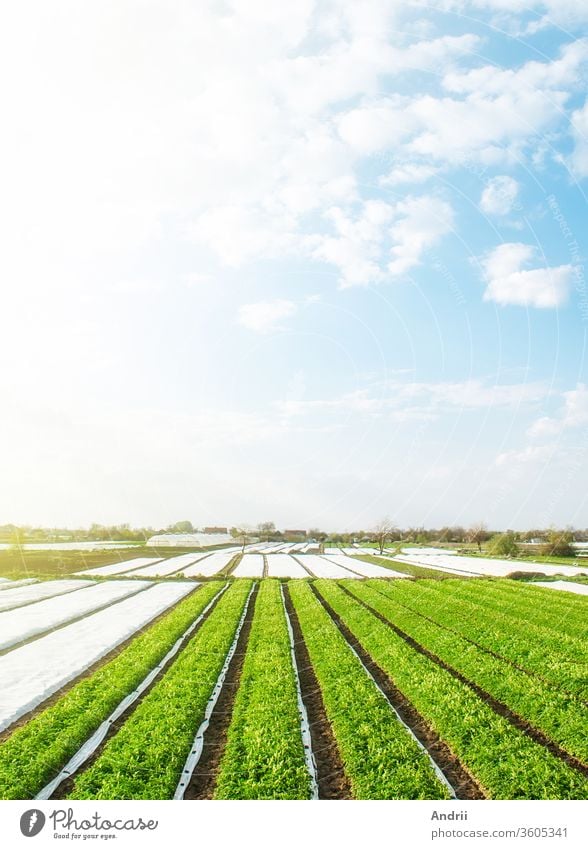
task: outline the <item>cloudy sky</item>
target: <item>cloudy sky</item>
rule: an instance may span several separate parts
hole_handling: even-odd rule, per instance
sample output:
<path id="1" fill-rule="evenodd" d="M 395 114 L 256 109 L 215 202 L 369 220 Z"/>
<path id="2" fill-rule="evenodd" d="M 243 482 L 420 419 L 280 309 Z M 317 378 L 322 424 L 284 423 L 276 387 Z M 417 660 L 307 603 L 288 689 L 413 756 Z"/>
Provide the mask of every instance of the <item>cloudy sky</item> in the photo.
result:
<path id="1" fill-rule="evenodd" d="M 196 524 L 273 521 L 284 527 L 366 528 L 386 514 L 403 526 L 485 521 L 492 527 L 588 525 L 588 377 L 587 373 L 588 7 L 584 0 L 440 0 L 430 4 L 400 0 L 307 0 L 286 4 L 263 0 L 54 0 L 20 0 L 0 12 L 0 58 L 3 130 L 0 142 L 1 293 L 0 374 L 1 522 L 85 525 L 93 521 L 160 525 L 188 517 Z"/>

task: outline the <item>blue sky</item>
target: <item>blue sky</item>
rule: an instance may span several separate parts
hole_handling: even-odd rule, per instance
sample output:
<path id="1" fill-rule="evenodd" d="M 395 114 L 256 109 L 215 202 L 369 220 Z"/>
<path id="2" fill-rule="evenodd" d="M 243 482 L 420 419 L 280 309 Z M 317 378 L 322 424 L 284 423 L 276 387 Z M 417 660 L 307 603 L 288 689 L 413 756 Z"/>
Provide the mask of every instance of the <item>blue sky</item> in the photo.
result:
<path id="1" fill-rule="evenodd" d="M 588 9 L 580 0 L 445 0 L 432 4 L 379 0 L 277 4 L 260 0 L 203 3 L 126 0 L 85 4 L 28 0 L 3 11 L 0 32 L 6 134 L 1 143 L 3 253 L 0 262 L 3 296 L 0 385 L 6 404 L 0 423 L 3 459 L 0 522 L 81 525 L 94 521 L 160 525 L 185 517 L 198 525 L 274 521 L 283 527 L 368 528 L 385 515 L 403 526 L 485 522 L 493 528 L 586 524 L 588 457 L 586 194 L 588 187 Z"/>

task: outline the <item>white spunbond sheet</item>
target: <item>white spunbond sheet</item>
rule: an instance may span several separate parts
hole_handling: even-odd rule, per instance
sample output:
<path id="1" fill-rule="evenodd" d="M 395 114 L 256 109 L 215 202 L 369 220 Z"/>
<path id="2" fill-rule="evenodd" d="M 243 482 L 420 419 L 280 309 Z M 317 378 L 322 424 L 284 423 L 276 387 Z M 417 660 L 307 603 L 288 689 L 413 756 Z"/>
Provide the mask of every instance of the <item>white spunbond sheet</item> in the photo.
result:
<path id="1" fill-rule="evenodd" d="M 264 559 L 262 555 L 258 554 L 245 554 L 238 565 L 231 574 L 235 577 L 249 577 L 254 578 L 263 576 L 264 564 Z"/>
<path id="2" fill-rule="evenodd" d="M 24 586 L 39 582 L 39 578 L 33 578 L 13 580 L 2 578 L 1 577 L 0 590 L 12 589 L 17 587 Z"/>
<path id="3" fill-rule="evenodd" d="M 268 566 L 268 577 L 283 578 L 309 578 L 309 574 L 298 561 L 288 554 L 272 554 L 266 555 Z"/>
<path id="4" fill-rule="evenodd" d="M 190 566 L 207 555 L 203 554 L 199 555 L 195 554 L 186 554 L 166 559 L 132 572 L 132 576 L 147 577 L 165 577 L 181 570 L 185 567 Z"/>
<path id="5" fill-rule="evenodd" d="M 408 561 L 430 568 L 437 568 L 443 571 L 451 571 L 479 576 L 505 577 L 514 572 L 557 574 L 573 577 L 583 574 L 588 574 L 588 568 L 585 569 L 556 564 L 535 563 L 511 561 L 481 557 L 442 555 L 403 555 Z"/>
<path id="6" fill-rule="evenodd" d="M 462 569 L 461 570 L 447 566 L 443 566 L 438 563 L 433 563 L 431 558 L 425 558 L 421 556 L 398 555 L 390 558 L 391 560 L 443 572 L 446 572 L 463 578 L 476 577 L 481 577 L 482 573 L 473 572 Z"/>
<path id="7" fill-rule="evenodd" d="M 588 584 L 582 584 L 561 580 L 563 581 L 543 582 L 533 582 L 532 586 L 540 586 L 556 590 L 561 590 L 581 595 L 588 595 Z"/>
<path id="8" fill-rule="evenodd" d="M 118 602 L 152 585 L 149 581 L 118 581 L 91 586 L 83 592 L 76 592 L 43 600 L 29 605 L 0 613 L 0 652 L 4 650 L 58 627 L 80 616 L 87 615 L 106 605 Z"/>
<path id="9" fill-rule="evenodd" d="M 12 589 L 8 589 L 0 593 L 0 611 L 8 610 L 39 601 L 43 599 L 76 591 L 86 587 L 94 586 L 94 582 L 89 580 L 54 580 Z"/>
<path id="10" fill-rule="evenodd" d="M 367 563 L 344 555 L 334 555 L 327 558 L 339 565 L 353 570 L 359 573 L 362 577 L 377 578 L 409 578 L 407 574 L 398 572 L 394 570 L 374 564 Z"/>
<path id="11" fill-rule="evenodd" d="M 24 646 L 15 649 L 0 657 L 0 679 L 3 683 L 0 693 L 0 732 L 85 671 L 96 662 L 194 589 L 194 583 L 170 583 L 158 584 L 105 610 L 93 614 Z"/>
<path id="12" fill-rule="evenodd" d="M 300 562 L 310 571 L 313 576 L 320 578 L 333 578 L 337 579 L 348 578 L 355 578 L 359 577 L 336 563 L 319 555 L 307 554 L 300 556 Z"/>
<path id="13" fill-rule="evenodd" d="M 236 548 L 234 549 L 224 550 L 216 552 L 205 557 L 197 563 L 182 570 L 183 577 L 196 577 L 198 576 L 209 577 L 213 576 L 226 567 L 240 549 Z"/>
<path id="14" fill-rule="evenodd" d="M 161 561 L 161 558 L 154 558 L 140 557 L 114 564 L 95 568 L 75 573 L 79 575 L 93 575 L 103 577 L 120 574 Z"/>

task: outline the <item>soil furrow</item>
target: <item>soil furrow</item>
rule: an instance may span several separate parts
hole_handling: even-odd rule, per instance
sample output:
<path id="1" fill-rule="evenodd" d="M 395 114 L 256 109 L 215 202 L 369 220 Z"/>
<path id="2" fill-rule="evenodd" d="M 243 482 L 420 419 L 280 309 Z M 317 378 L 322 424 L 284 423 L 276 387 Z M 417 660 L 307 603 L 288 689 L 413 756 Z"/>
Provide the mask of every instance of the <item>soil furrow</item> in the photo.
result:
<path id="1" fill-rule="evenodd" d="M 340 587 L 346 594 L 363 606 L 401 638 L 412 648 L 442 668 L 470 689 L 498 714 L 535 742 L 543 746 L 553 755 L 584 775 L 588 775 L 588 766 L 567 752 L 545 734 L 478 685 L 423 646 L 391 622 L 366 602 L 356 597 L 344 587 Z"/>
<path id="2" fill-rule="evenodd" d="M 319 799 L 353 799 L 351 785 L 345 771 L 337 743 L 327 716 L 319 684 L 314 671 L 302 633 L 299 621 L 286 583 L 284 593 L 286 606 L 290 619 L 294 636 L 294 649 L 300 680 L 302 698 L 307 710 L 313 751 L 317 769 L 317 777 L 319 792 Z"/>
<path id="3" fill-rule="evenodd" d="M 224 592 L 219 591 L 210 608 L 205 614 L 186 642 L 172 659 L 158 673 L 153 680 L 136 701 L 132 703 L 118 719 L 112 723 L 104 739 L 82 767 L 61 782 L 49 799 L 65 799 L 73 789 L 76 779 L 93 765 L 100 756 L 109 741 L 124 725 L 162 678 L 168 673 L 175 663 L 189 647 L 206 621 L 214 611 Z"/>
<path id="4" fill-rule="evenodd" d="M 404 602 L 393 599 L 375 586 L 369 585 L 371 589 L 375 591 L 388 601 L 392 601 L 405 609 L 414 615 L 416 615 L 447 632 L 461 639 L 474 646 L 481 651 L 508 665 L 531 678 L 539 681 L 549 687 L 555 689 L 559 692 L 565 693 L 588 707 L 588 702 L 576 694 L 561 687 L 558 683 L 548 679 L 536 672 L 521 666 L 512 660 L 482 645 L 476 641 L 463 635 L 463 634 L 452 628 L 436 621 L 436 620 L 412 608 Z"/>
<path id="5" fill-rule="evenodd" d="M 457 799 L 486 799 L 484 792 L 475 779 L 407 698 L 397 687 L 393 681 L 387 674 L 372 658 L 330 605 L 319 593 L 315 587 L 311 585 L 315 595 L 337 626 L 345 640 L 350 644 L 370 671 L 390 703 L 426 750 L 432 760 L 441 771 L 453 789 Z"/>
<path id="6" fill-rule="evenodd" d="M 0 743 L 4 742 L 20 727 L 24 726 L 36 716 L 57 702 L 80 682 L 90 677 L 100 669 L 118 656 L 136 639 L 150 629 L 173 611 L 185 600 L 191 596 L 194 591 L 198 590 L 200 585 L 198 583 L 191 592 L 185 595 L 172 605 L 167 608 L 94 663 L 30 711 L 18 719 L 10 726 L 0 733 Z"/>
<path id="7" fill-rule="evenodd" d="M 226 677 L 217 702 L 211 715 L 209 724 L 204 736 L 204 743 L 201 757 L 186 789 L 183 798 L 189 800 L 212 799 L 216 785 L 216 781 L 226 744 L 228 729 L 232 718 L 234 702 L 240 681 L 248 642 L 254 615 L 259 584 L 256 584 L 252 594 L 247 612 L 234 654 L 229 665 Z"/>

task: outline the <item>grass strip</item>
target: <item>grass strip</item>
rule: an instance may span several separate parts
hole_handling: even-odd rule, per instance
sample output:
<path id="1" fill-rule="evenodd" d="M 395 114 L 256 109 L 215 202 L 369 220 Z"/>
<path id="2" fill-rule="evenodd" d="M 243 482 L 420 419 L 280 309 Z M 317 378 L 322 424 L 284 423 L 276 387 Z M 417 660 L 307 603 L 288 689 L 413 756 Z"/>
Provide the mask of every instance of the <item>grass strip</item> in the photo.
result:
<path id="1" fill-rule="evenodd" d="M 107 744 L 98 759 L 84 772 L 79 775 L 69 799 L 165 799 L 172 798 L 196 731 L 202 720 L 206 705 L 217 679 L 230 646 L 251 587 L 251 581 L 246 580 L 233 583 L 188 646 L 164 676 L 150 692 L 120 730 Z"/>
<path id="2" fill-rule="evenodd" d="M 132 691 L 161 660 L 177 640 L 224 585 L 217 581 L 202 586 L 198 591 L 182 601 L 158 622 L 133 640 L 129 646 L 90 676 L 73 685 L 64 696 L 15 731 L 0 747 L 0 799 L 31 799 L 52 779 L 128 693 Z"/>
<path id="3" fill-rule="evenodd" d="M 429 578 L 439 580 L 449 579 L 451 575 L 429 568 L 406 562 L 394 560 L 390 558 L 373 555 L 359 554 L 361 555 L 353 555 L 356 559 L 384 567 L 397 572 L 420 578 Z"/>
<path id="4" fill-rule="evenodd" d="M 448 791 L 436 776 L 429 760 L 401 723 L 396 718 L 387 700 L 369 677 L 332 620 L 305 582 L 291 581 L 288 586 L 313 667 L 321 688 L 326 711 L 337 741 L 346 773 L 351 783 L 353 794 L 357 799 L 437 799 L 448 798 Z"/>
<path id="5" fill-rule="evenodd" d="M 240 681 L 214 796 L 218 799 L 307 799 L 310 795 L 310 781 L 304 758 L 296 687 L 290 651 L 290 645 L 279 582 L 269 579 L 261 583 Z"/>
<path id="6" fill-rule="evenodd" d="M 433 729 L 447 744 L 463 765 L 476 779 L 488 797 L 498 799 L 585 799 L 588 795 L 588 779 L 568 766 L 492 710 L 485 702 L 443 668 L 413 649 L 400 637 L 333 582 L 317 582 L 316 587 L 374 660 L 390 677 L 399 689 L 429 723 Z"/>

